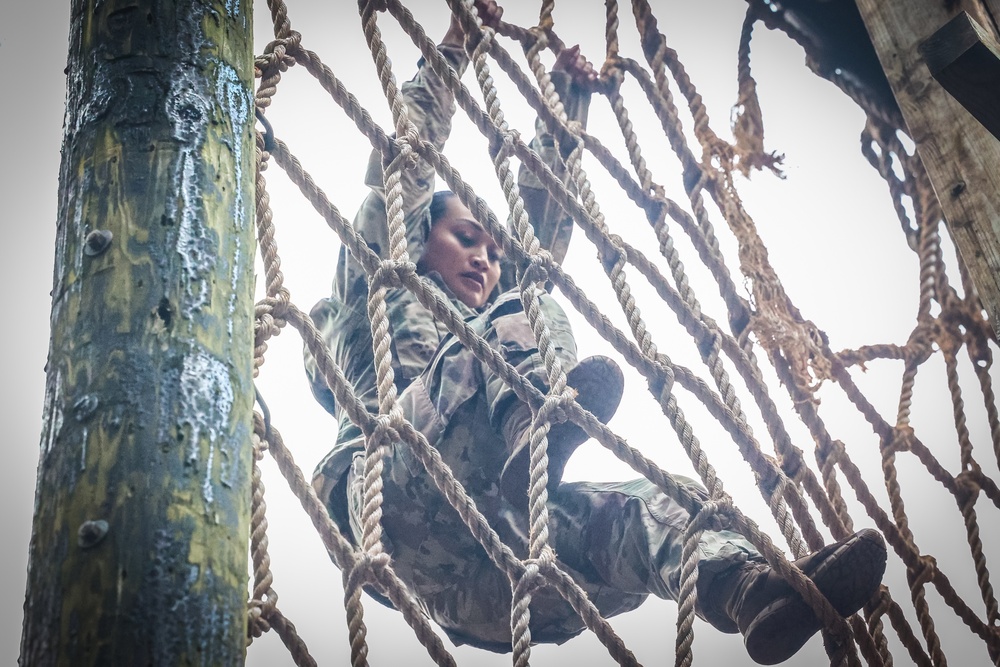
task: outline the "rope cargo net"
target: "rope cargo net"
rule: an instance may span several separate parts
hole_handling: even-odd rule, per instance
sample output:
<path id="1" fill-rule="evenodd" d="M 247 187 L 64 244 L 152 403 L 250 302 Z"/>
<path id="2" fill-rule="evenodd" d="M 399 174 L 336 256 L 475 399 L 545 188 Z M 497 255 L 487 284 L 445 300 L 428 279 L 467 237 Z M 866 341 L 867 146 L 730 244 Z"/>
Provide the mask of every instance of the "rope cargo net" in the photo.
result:
<path id="1" fill-rule="evenodd" d="M 295 30 L 282 0 L 268 0 L 275 38 L 256 60 L 258 118 L 271 106 L 284 72 L 294 66 L 309 72 L 383 157 L 390 253 L 380 260 L 271 129 L 258 133 L 256 196 L 258 240 L 266 278 L 266 297 L 256 304 L 255 377 L 270 340 L 289 324 L 301 334 L 337 400 L 367 437 L 362 544 L 357 548 L 339 532 L 275 427 L 256 414 L 251 552 L 254 572 L 249 612 L 248 643 L 274 629 L 299 665 L 316 664 L 291 621 L 278 608 L 270 566 L 260 461 L 267 452 L 273 457 L 343 575 L 352 665 L 368 664 L 362 586 L 370 586 L 392 601 L 437 665 L 455 665 L 454 658 L 397 575 L 381 543 L 381 459 L 390 442 L 410 447 L 491 559 L 511 579 L 513 664 L 530 663 L 529 603 L 540 586 L 552 587 L 566 599 L 619 665 L 639 662 L 560 564 L 548 542 L 546 433 L 551 422 L 568 418 L 689 511 L 678 605 L 676 665 L 692 664 L 697 542 L 702 531 L 727 527 L 742 533 L 808 602 L 824 622 L 831 665 L 892 665 L 888 633 L 895 631 L 906 660 L 918 665 L 946 665 L 927 595 L 930 588 L 961 621 L 981 654 L 1000 657 L 1000 617 L 976 518 L 979 499 L 1000 508 L 1000 490 L 974 454 L 959 375 L 959 355 L 968 355 L 985 409 L 993 455 L 1000 463 L 1000 426 L 990 374 L 996 340 L 965 270 L 960 268 L 961 293 L 948 281 L 941 243 L 941 211 L 919 159 L 907 151 L 897 132 L 903 123 L 844 80 L 836 81 L 868 115 L 861 143 L 867 159 L 886 181 L 907 242 L 919 261 L 919 307 L 914 328 L 905 344 L 876 344 L 834 352 L 825 334 L 793 305 L 770 263 L 762 240 L 736 192 L 736 178 L 755 169 L 778 167 L 776 157 L 763 151 L 761 121 L 749 64 L 751 30 L 758 21 L 779 22 L 782 16 L 751 2 L 741 36 L 738 70 L 740 116 L 734 121 L 735 142 L 727 142 L 711 129 L 698 92 L 660 30 L 647 0 L 631 2 L 645 62 L 619 54 L 619 5 L 607 0 L 606 48 L 600 92 L 615 115 L 631 164 L 625 165 L 597 138 L 567 119 L 540 55 L 563 48 L 552 17 L 554 1 L 542 1 L 538 24 L 528 30 L 501 21 L 496 29 L 480 26 L 471 0 L 447 0 L 462 25 L 478 91 L 467 89 L 400 0 L 361 2 L 360 18 L 394 122 L 391 133 L 380 127 Z M 524 400 L 543 405 L 531 428 L 528 558 L 518 559 L 491 528 L 434 448 L 406 421 L 396 403 L 384 295 L 406 288 Z M 519 283 L 523 305 L 547 368 L 552 389 L 543 396 L 480 338 L 448 303 L 434 297 L 407 256 L 399 173 L 417 158 L 428 162 L 515 262 L 528 267 Z M 264 172 L 272 160 L 286 172 L 368 273 L 379 401 L 378 415 L 367 412 L 328 353 L 308 314 L 297 307 L 284 286 Z M 836 539 L 847 537 L 855 526 L 844 496 L 852 494 L 905 569 L 911 615 L 885 585 L 861 613 L 843 620 L 757 524 L 733 503 L 680 407 L 677 391 L 692 395 L 719 421 L 750 468 L 792 560 L 824 546 L 823 530 Z M 648 383 L 711 499 L 705 502 L 573 401 L 537 307 L 536 287 L 549 282 Z M 455 93 L 457 104 L 488 140 L 490 158 L 514 222 L 510 231 L 440 152 L 421 140 L 407 116 L 378 24 L 393 19 Z M 628 328 L 617 327 L 546 252 L 540 253 L 516 186 L 515 160 L 533 172 L 594 245 Z M 918 547 L 908 522 L 896 463 L 904 457 L 952 495 L 961 513 L 981 600 L 966 602 L 932 555 Z M 957 474 L 943 465 L 911 425 L 911 405 L 918 372 L 932 358 L 944 359 L 961 470 Z M 627 79 L 637 83 L 683 168 L 686 202 L 672 201 L 647 168 L 621 93 Z M 884 491 L 869 488 L 843 442 L 829 434 L 815 392 L 820 383 L 836 386 L 877 436 Z M 565 185 L 507 124 L 492 77 L 499 71 L 511 79 L 560 144 L 572 146 Z M 696 343 L 706 370 L 705 379 L 671 360 L 647 328 L 625 273 L 627 267 L 648 282 Z M 583 154 L 614 178 L 650 225 L 661 256 L 652 259 L 609 228 L 582 166 Z M 729 332 L 702 310 L 674 245 L 677 228 L 690 239 L 724 299 Z M 903 363 L 896 414 L 884 417 L 862 392 L 849 370 L 885 358 Z M 812 439 L 812 468 L 787 429 L 758 361 L 763 353 Z M 714 203 L 738 244 L 742 291 L 724 264 L 707 205 Z M 767 454 L 752 430 L 729 374 L 733 368 L 748 389 L 774 451 Z M 692 116 L 697 147 L 688 143 L 673 89 L 677 87 Z M 518 58 L 504 44 L 520 47 Z"/>

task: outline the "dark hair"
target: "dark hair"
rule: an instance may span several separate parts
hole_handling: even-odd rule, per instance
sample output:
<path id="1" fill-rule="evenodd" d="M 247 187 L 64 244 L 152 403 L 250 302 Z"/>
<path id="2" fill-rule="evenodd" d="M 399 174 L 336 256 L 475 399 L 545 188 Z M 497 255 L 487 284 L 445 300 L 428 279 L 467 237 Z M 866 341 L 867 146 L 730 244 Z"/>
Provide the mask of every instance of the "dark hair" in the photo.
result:
<path id="1" fill-rule="evenodd" d="M 435 224 L 445 212 L 448 202 L 453 198 L 458 197 L 454 192 L 447 190 L 441 190 L 433 194 L 429 209 L 431 226 Z"/>

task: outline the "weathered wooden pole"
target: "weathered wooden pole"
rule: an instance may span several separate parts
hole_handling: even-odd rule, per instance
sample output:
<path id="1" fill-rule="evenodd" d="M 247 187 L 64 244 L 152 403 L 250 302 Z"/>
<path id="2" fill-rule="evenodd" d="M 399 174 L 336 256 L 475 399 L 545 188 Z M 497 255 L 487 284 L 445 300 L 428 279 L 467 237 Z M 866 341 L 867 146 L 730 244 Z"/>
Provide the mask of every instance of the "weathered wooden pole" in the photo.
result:
<path id="1" fill-rule="evenodd" d="M 156 665 L 242 665 L 245 649 L 252 387 L 253 143 L 251 0 L 72 0 L 71 33 L 46 396 L 20 660 L 23 666 Z"/>
<path id="2" fill-rule="evenodd" d="M 857 0 L 857 5 L 916 147 L 938 197 L 949 231 L 967 266 L 995 331 L 1000 334 L 1000 142 L 934 79 L 920 51 L 920 45 L 964 8 L 996 39 L 998 35 L 994 17 L 1000 16 L 1000 0 L 969 0 L 960 3 L 937 0 Z"/>

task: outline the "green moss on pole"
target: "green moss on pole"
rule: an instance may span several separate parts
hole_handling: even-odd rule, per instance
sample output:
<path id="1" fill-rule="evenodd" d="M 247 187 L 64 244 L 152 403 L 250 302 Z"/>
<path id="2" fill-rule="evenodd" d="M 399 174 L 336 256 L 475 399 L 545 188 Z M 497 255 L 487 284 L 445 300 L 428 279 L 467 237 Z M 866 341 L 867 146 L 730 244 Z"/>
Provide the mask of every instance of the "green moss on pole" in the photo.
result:
<path id="1" fill-rule="evenodd" d="M 247 542 L 250 508 L 252 376 L 253 170 L 252 39 L 251 0 L 73 0 L 57 241 L 45 405 L 20 662 L 24 665 L 242 665 L 246 638 Z"/>

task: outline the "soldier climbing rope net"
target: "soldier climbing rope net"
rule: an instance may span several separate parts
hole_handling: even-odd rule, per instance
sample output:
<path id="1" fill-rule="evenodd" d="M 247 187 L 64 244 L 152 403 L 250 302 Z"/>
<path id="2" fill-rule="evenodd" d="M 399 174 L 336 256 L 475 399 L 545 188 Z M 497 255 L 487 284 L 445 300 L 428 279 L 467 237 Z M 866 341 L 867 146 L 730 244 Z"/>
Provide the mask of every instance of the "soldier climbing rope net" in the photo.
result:
<path id="1" fill-rule="evenodd" d="M 394 122 L 394 134 L 384 131 L 293 28 L 282 0 L 269 0 L 275 38 L 256 60 L 258 131 L 257 224 L 267 294 L 256 306 L 255 376 L 263 362 L 268 340 L 290 325 L 301 333 L 337 399 L 367 436 L 364 538 L 358 549 L 340 534 L 270 420 L 256 416 L 256 460 L 272 455 L 342 573 L 353 665 L 366 664 L 367 644 L 361 588 L 370 585 L 392 601 L 437 665 L 455 661 L 392 569 L 391 559 L 381 546 L 380 446 L 391 440 L 410 446 L 491 559 L 512 581 L 513 664 L 527 666 L 530 653 L 529 602 L 538 586 L 551 586 L 564 596 L 620 665 L 637 664 L 635 657 L 556 560 L 547 540 L 544 427 L 533 433 L 529 558 L 520 559 L 499 539 L 426 439 L 396 411 L 383 297 L 388 289 L 406 288 L 522 397 L 545 402 L 544 415 L 566 417 L 689 510 L 677 625 L 676 664 L 692 663 L 696 544 L 701 531 L 726 525 L 746 535 L 772 565 L 800 591 L 827 624 L 831 664 L 892 664 L 884 622 L 887 618 L 908 658 L 918 665 L 946 664 L 925 591 L 933 588 L 995 662 L 1000 653 L 999 614 L 979 533 L 977 503 L 981 497 L 1000 508 L 1000 490 L 974 454 L 959 377 L 959 356 L 964 348 L 979 384 L 994 455 L 1000 464 L 1000 427 L 991 380 L 994 337 L 966 271 L 961 270 L 961 294 L 948 282 L 941 243 L 940 210 L 918 157 L 908 154 L 897 133 L 902 121 L 844 80 L 835 80 L 868 115 L 862 143 L 867 158 L 886 181 L 908 244 L 920 260 L 919 311 L 906 344 L 876 344 L 834 353 L 825 334 L 796 308 L 776 275 L 756 226 L 736 195 L 736 175 L 779 165 L 763 148 L 761 118 L 748 62 L 753 24 L 782 20 L 752 1 L 741 35 L 738 68 L 740 114 L 734 123 L 734 144 L 712 131 L 699 95 L 645 0 L 631 3 L 646 64 L 619 54 L 617 1 L 607 0 L 606 50 L 602 89 L 625 140 L 630 166 L 623 165 L 599 139 L 566 119 L 541 60 L 545 49 L 560 50 L 551 0 L 542 2 L 538 25 L 528 30 L 502 22 L 496 30 L 478 26 L 472 1 L 448 0 L 470 37 L 466 43 L 483 103 L 456 76 L 400 0 L 361 2 L 362 24 Z M 531 328 L 540 331 L 533 286 L 547 280 L 644 379 L 712 499 L 703 503 L 641 452 L 561 395 L 563 370 L 550 365 L 550 376 L 561 379 L 545 397 L 516 374 L 451 308 L 426 289 L 406 255 L 399 174 L 416 157 L 425 160 L 489 230 L 508 256 L 531 268 L 520 285 Z M 329 355 L 309 316 L 293 304 L 283 282 L 264 170 L 272 160 L 286 172 L 368 273 L 379 391 L 379 414 L 367 412 Z M 676 389 L 696 397 L 724 428 L 751 470 L 793 559 L 825 543 L 809 505 L 835 540 L 855 528 L 841 489 L 847 485 L 905 569 L 917 630 L 886 586 L 860 616 L 843 620 L 728 495 L 678 403 Z M 379 259 L 332 204 L 265 119 L 284 73 L 293 66 L 310 72 L 385 159 L 386 206 L 392 245 L 389 260 Z M 458 104 L 487 139 L 495 172 L 515 222 L 512 234 L 443 155 L 414 133 L 377 25 L 390 15 L 454 91 Z M 617 327 L 560 266 L 539 252 L 514 183 L 513 159 L 536 175 L 595 246 L 627 324 L 627 332 Z M 897 456 L 912 458 L 956 499 L 965 527 L 982 604 L 964 601 L 932 555 L 919 550 L 909 526 L 897 470 Z M 274 629 L 299 665 L 316 664 L 290 621 L 280 612 L 272 585 L 260 469 L 255 462 L 251 548 L 255 576 L 249 607 L 249 641 Z M 917 373 L 934 355 L 943 358 L 953 410 L 961 472 L 950 472 L 911 426 L 911 406 Z M 820 382 L 836 385 L 876 433 L 889 508 L 884 510 L 843 443 L 828 432 L 815 393 Z M 681 164 L 687 201 L 682 204 L 668 198 L 647 167 L 623 100 L 622 86 L 629 77 L 637 83 Z M 507 125 L 491 75 L 493 65 L 506 74 L 561 144 L 575 147 L 566 162 L 572 185 L 567 187 Z M 653 342 L 626 277 L 626 267 L 645 278 L 695 341 L 712 384 L 672 360 Z M 585 152 L 610 174 L 648 221 L 662 256 L 653 259 L 617 235 L 605 220 L 581 163 Z M 728 332 L 702 310 L 675 247 L 672 225 L 684 231 L 713 277 L 727 309 Z M 862 392 L 849 370 L 882 359 L 903 361 L 896 415 L 886 419 Z M 757 359 L 762 350 L 813 441 L 815 471 L 791 437 Z M 741 272 L 751 294 L 744 298 L 725 265 L 708 210 L 715 205 L 738 243 Z M 733 368 L 749 390 L 775 451 L 767 455 L 752 431 L 729 375 Z M 700 155 L 689 144 L 670 86 L 677 86 L 691 114 Z M 526 71 L 496 36 L 507 38 L 523 50 Z"/>

